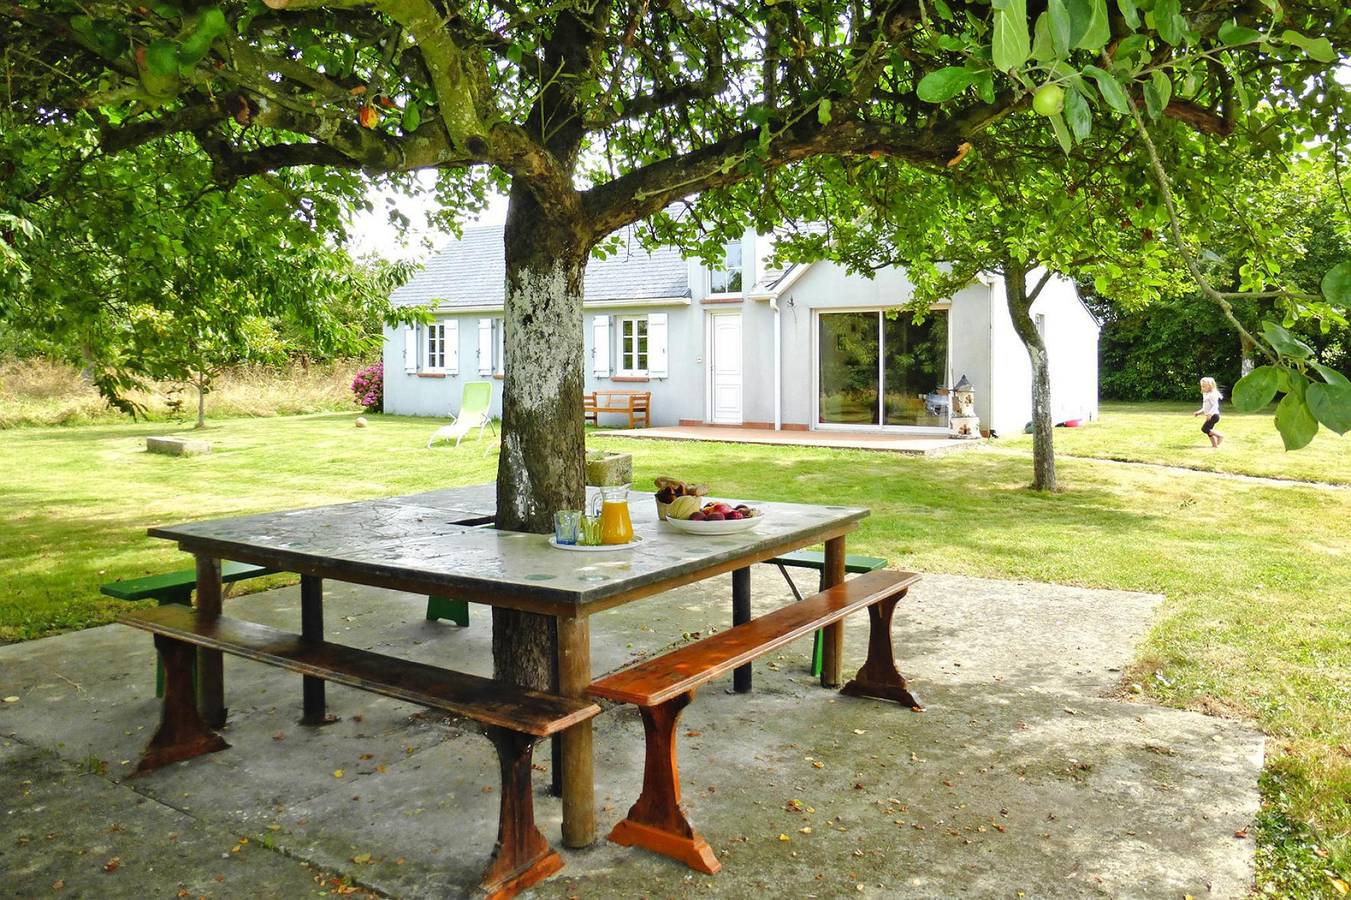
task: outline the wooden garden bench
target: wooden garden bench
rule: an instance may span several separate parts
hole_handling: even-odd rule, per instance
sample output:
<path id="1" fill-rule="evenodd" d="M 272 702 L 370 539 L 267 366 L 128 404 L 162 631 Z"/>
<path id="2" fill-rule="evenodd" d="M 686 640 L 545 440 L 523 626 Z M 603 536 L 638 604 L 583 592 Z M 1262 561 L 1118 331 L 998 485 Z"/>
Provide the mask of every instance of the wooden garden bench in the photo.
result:
<path id="1" fill-rule="evenodd" d="M 129 601 L 155 599 L 159 605 L 172 604 L 190 605 L 197 578 L 195 569 L 187 569 L 169 573 L 113 582 L 100 586 L 100 592 L 108 596 Z M 272 574 L 278 571 L 260 566 L 231 561 L 223 561 L 221 568 L 221 583 L 231 583 Z M 156 697 L 162 697 L 164 688 L 164 671 L 162 661 L 156 660 Z"/>
<path id="2" fill-rule="evenodd" d="M 675 730 L 681 712 L 693 699 L 696 689 L 712 680 L 790 642 L 865 608 L 869 609 L 870 633 L 867 661 L 841 693 L 893 700 L 911 708 L 920 706 L 895 666 L 890 630 L 894 609 L 920 575 L 880 569 L 836 585 L 808 598 L 621 671 L 603 677 L 590 685 L 591 696 L 638 705 L 646 736 L 646 756 L 643 785 L 639 799 L 608 837 L 620 845 L 645 847 L 708 874 L 716 873 L 721 865 L 705 840 L 694 831 L 680 803 L 680 788 L 675 749 Z"/>
<path id="3" fill-rule="evenodd" d="M 804 598 L 788 572 L 788 568 L 800 568 L 813 569 L 819 573 L 818 590 L 825 590 L 825 552 L 818 550 L 803 549 L 764 561 L 770 565 L 774 565 L 784 577 L 795 599 L 800 602 Z M 860 574 L 885 568 L 889 562 L 884 558 L 850 554 L 845 557 L 845 571 L 849 574 Z M 822 668 L 823 644 L 823 633 L 819 631 L 815 634 L 810 670 L 812 675 L 820 676 Z M 746 677 L 749 686 L 749 672 Z"/>
<path id="4" fill-rule="evenodd" d="M 333 682 L 473 719 L 482 724 L 498 755 L 501 768 L 498 841 L 479 885 L 490 898 L 507 898 L 562 869 L 563 862 L 537 828 L 534 818 L 530 768 L 536 742 L 599 714 L 597 704 L 533 691 L 498 681 L 316 639 L 233 618 L 208 615 L 178 604 L 130 613 L 120 621 L 152 633 L 167 675 L 161 723 L 136 770 L 140 773 L 201 754 L 226 749 L 228 745 L 198 714 L 192 683 L 194 646 L 231 654 L 317 679 Z"/>
<path id="5" fill-rule="evenodd" d="M 643 427 L 650 427 L 650 392 L 645 392 L 622 390 L 598 390 L 584 395 L 585 420 L 599 426 L 598 417 L 600 413 L 613 413 L 627 415 L 629 429 L 635 428 L 640 419 Z"/>

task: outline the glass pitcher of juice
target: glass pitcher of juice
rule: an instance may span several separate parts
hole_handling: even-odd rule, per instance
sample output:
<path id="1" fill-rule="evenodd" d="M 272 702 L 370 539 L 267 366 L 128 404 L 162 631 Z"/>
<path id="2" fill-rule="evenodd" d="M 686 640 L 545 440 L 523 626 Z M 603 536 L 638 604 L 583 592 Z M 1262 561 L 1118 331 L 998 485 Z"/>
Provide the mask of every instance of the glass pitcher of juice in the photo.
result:
<path id="1" fill-rule="evenodd" d="M 631 543 L 634 535 L 627 498 L 628 485 L 601 488 L 592 503 L 593 515 L 599 507 L 598 515 L 601 521 L 601 543 L 608 545 Z"/>

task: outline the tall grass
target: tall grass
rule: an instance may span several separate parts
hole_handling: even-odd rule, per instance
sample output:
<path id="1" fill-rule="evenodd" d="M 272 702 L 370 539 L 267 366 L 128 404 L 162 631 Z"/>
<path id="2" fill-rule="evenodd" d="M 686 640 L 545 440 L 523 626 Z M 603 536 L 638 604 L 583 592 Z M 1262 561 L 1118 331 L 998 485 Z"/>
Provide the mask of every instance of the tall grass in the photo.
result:
<path id="1" fill-rule="evenodd" d="M 229 370 L 220 377 L 206 399 L 206 417 L 263 417 L 358 409 L 350 389 L 353 374 L 366 363 L 357 360 L 278 367 L 248 366 Z M 70 425 L 126 421 L 128 417 L 111 408 L 92 385 L 80 377 L 78 370 L 66 364 L 38 358 L 0 360 L 0 429 L 28 426 Z M 147 420 L 191 422 L 195 416 L 196 396 L 192 388 L 168 382 L 157 382 L 129 394 L 129 398 L 143 407 Z"/>

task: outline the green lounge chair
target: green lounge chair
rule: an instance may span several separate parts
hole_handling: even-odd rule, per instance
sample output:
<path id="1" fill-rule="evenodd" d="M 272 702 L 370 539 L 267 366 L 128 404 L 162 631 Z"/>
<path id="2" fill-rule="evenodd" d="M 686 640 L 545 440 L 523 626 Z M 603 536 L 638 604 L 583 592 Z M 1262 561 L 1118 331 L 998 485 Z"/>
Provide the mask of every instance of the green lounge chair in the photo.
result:
<path id="1" fill-rule="evenodd" d="M 429 439 L 427 445 L 428 449 L 438 440 L 454 440 L 457 447 L 463 438 L 477 428 L 481 439 L 484 429 L 491 429 L 497 435 L 490 416 L 490 410 L 492 395 L 492 384 L 488 382 L 468 382 L 464 384 L 459 414 L 452 417 L 452 424 L 439 428 Z"/>

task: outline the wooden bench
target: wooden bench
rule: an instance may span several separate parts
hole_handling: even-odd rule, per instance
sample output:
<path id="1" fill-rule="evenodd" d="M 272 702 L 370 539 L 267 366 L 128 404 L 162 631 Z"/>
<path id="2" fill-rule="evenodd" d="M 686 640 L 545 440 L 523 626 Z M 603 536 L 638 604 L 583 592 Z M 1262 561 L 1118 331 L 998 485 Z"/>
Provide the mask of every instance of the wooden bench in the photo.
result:
<path id="1" fill-rule="evenodd" d="M 820 575 L 818 590 L 825 589 L 825 552 L 818 550 L 798 550 L 764 561 L 768 564 L 776 566 L 788 584 L 796 601 L 803 601 L 802 594 L 788 572 L 788 568 L 804 568 L 816 570 Z M 845 572 L 851 574 L 860 574 L 885 568 L 889 561 L 883 558 L 849 554 L 845 559 Z M 819 676 L 822 670 L 823 633 L 819 631 L 815 634 L 810 670 L 812 675 Z M 744 677 L 748 686 L 750 677 L 748 672 Z"/>
<path id="2" fill-rule="evenodd" d="M 920 706 L 895 666 L 890 630 L 894 608 L 920 576 L 910 573 L 878 570 L 834 586 L 803 600 L 598 680 L 589 687 L 592 696 L 638 705 L 644 725 L 646 752 L 643 786 L 639 799 L 610 834 L 608 839 L 624 846 L 641 846 L 684 863 L 697 871 L 714 875 L 721 865 L 705 840 L 694 831 L 680 803 L 680 788 L 676 757 L 675 731 L 681 711 L 691 702 L 698 687 L 790 642 L 865 608 L 869 611 L 870 631 L 867 661 L 841 693 L 892 700 L 914 709 Z"/>
<path id="3" fill-rule="evenodd" d="M 196 647 L 232 654 L 293 672 L 460 715 L 479 721 L 497 750 L 501 772 L 498 841 L 481 880 L 481 889 L 492 898 L 507 898 L 558 871 L 564 863 L 535 826 L 531 774 L 533 750 L 536 742 L 592 717 L 601 711 L 596 704 L 520 688 L 506 683 L 324 641 L 229 617 L 208 615 L 178 604 L 128 614 L 121 622 L 151 632 L 168 674 L 161 723 L 137 768 L 138 773 L 229 746 L 199 715 L 192 689 L 192 660 Z"/>
<path id="4" fill-rule="evenodd" d="M 629 430 L 637 427 L 636 423 L 641 420 L 643 427 L 650 427 L 650 392 L 643 392 L 623 390 L 598 390 L 584 395 L 585 420 L 599 426 L 598 417 L 600 413 L 613 413 L 627 415 Z"/>
<path id="5" fill-rule="evenodd" d="M 187 569 L 164 574 L 114 582 L 102 585 L 99 591 L 107 596 L 130 601 L 154 599 L 161 605 L 170 603 L 189 605 L 196 586 L 196 569 Z M 277 573 L 274 569 L 232 561 L 223 561 L 221 568 L 221 583 L 230 583 Z M 162 663 L 157 660 L 156 671 L 156 697 L 162 697 L 164 688 L 164 671 Z"/>

